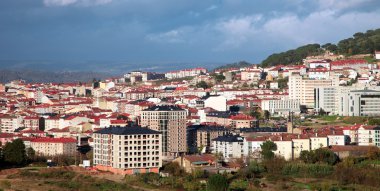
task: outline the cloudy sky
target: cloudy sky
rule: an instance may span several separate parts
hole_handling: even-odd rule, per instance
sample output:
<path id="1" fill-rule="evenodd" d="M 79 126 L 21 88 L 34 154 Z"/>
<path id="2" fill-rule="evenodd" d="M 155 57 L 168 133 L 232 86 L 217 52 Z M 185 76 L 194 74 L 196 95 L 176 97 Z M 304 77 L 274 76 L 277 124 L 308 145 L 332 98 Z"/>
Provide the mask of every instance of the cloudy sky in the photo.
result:
<path id="1" fill-rule="evenodd" d="M 285 50 L 309 43 L 317 43 L 336 42 L 341 39 L 349 37 L 356 32 L 380 28 L 380 0 L 374 0 L 193 0 L 0 0 L 0 60 L 35 60 L 72 61 L 123 61 L 152 67 L 156 63 L 211 63 L 215 62 L 224 63 L 246 60 L 253 63 L 258 63 L 272 53 Z M 86 62 L 90 68 L 92 62 Z"/>

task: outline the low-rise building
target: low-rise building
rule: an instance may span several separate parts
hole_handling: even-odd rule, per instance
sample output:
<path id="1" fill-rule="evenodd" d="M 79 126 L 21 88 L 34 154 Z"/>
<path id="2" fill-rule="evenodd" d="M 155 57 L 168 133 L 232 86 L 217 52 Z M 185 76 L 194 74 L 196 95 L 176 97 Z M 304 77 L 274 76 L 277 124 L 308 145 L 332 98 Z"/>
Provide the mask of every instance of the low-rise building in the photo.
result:
<path id="1" fill-rule="evenodd" d="M 74 156 L 76 152 L 77 147 L 77 140 L 72 138 L 51 138 L 45 137 L 43 138 L 37 138 L 33 140 L 30 141 L 30 145 L 35 151 L 37 155 L 48 156 L 54 156 L 61 155 L 70 156 Z"/>

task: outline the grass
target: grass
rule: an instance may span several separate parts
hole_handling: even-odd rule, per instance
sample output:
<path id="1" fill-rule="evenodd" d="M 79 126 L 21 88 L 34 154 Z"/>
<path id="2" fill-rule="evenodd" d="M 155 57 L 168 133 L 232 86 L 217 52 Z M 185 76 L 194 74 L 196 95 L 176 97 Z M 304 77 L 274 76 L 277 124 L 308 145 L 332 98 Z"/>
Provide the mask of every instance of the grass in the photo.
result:
<path id="1" fill-rule="evenodd" d="M 119 183 L 104 179 L 94 177 L 87 175 L 79 174 L 75 172 L 70 170 L 60 169 L 32 169 L 34 170 L 26 169 L 22 169 L 19 173 L 6 177 L 9 179 L 8 183 L 4 183 L 0 182 L 0 188 L 8 189 L 11 185 L 10 181 L 16 182 L 21 180 L 24 182 L 32 182 L 33 184 L 18 185 L 17 189 L 20 190 L 32 189 L 29 187 L 38 188 L 37 190 L 70 190 L 93 191 L 124 190 L 128 191 L 131 190 L 136 190 L 129 186 L 125 183 Z"/>

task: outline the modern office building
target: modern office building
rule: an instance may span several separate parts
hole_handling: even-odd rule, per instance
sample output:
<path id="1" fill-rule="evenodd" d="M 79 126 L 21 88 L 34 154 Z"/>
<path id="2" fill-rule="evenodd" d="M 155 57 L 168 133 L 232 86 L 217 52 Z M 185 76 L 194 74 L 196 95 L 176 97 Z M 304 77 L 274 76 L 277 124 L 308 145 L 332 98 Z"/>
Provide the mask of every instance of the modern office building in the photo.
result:
<path id="1" fill-rule="evenodd" d="M 285 116 L 289 114 L 289 112 L 299 113 L 300 111 L 300 101 L 297 99 L 288 99 L 278 100 L 272 99 L 270 100 L 262 100 L 261 102 L 261 106 L 262 110 L 265 110 L 269 112 L 273 116 Z"/>
<path id="2" fill-rule="evenodd" d="M 102 129 L 93 133 L 94 142 L 94 165 L 98 170 L 110 171 L 117 174 L 127 174 L 146 173 L 151 172 L 158 173 L 159 169 L 162 165 L 161 139 L 162 139 L 160 132 L 134 125 L 130 125 L 123 127 L 111 127 Z"/>
<path id="3" fill-rule="evenodd" d="M 141 113 L 141 126 L 150 128 L 150 129 L 158 131 L 162 133 L 162 151 L 164 156 L 171 157 L 175 157 L 187 151 L 186 136 L 186 118 L 187 113 L 186 110 L 179 108 L 181 107 L 170 105 L 164 105 L 162 106 L 154 106 L 144 110 Z"/>
<path id="4" fill-rule="evenodd" d="M 348 93 L 344 93 L 340 94 L 339 99 L 339 115 L 344 116 L 380 116 L 379 107 L 380 109 L 380 91 L 371 90 L 365 89 L 361 90 L 353 90 Z"/>

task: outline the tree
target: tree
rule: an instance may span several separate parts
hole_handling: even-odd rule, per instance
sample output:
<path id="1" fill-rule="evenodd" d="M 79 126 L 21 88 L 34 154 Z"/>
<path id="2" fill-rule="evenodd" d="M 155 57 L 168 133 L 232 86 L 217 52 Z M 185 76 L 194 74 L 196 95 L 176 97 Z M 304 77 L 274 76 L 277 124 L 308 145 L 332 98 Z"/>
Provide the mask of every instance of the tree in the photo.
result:
<path id="1" fill-rule="evenodd" d="M 299 159 L 306 163 L 314 163 L 317 162 L 313 160 L 315 160 L 315 156 L 314 152 L 305 150 L 304 150 L 300 152 L 300 156 Z"/>
<path id="2" fill-rule="evenodd" d="M 209 88 L 209 86 L 205 81 L 201 81 L 197 83 L 196 86 L 197 88 L 201 88 L 205 89 Z"/>
<path id="3" fill-rule="evenodd" d="M 274 158 L 275 156 L 273 151 L 276 151 L 277 150 L 277 146 L 274 142 L 267 140 L 269 141 L 265 141 L 261 146 L 261 154 L 264 160 L 269 160 Z"/>
<path id="4" fill-rule="evenodd" d="M 3 153 L 4 153 L 4 161 L 10 164 L 15 165 L 23 165 L 26 163 L 27 159 L 26 153 L 25 146 L 22 140 L 21 139 L 17 139 L 12 142 L 9 142 L 5 145 Z"/>
<path id="5" fill-rule="evenodd" d="M 264 112 L 264 118 L 267 120 L 269 120 L 270 116 L 270 112 L 266 110 Z"/>
<path id="6" fill-rule="evenodd" d="M 227 178 L 222 175 L 218 174 L 213 174 L 215 175 L 210 176 L 207 183 L 207 190 L 210 191 L 227 191 L 228 187 L 228 183 Z"/>
<path id="7" fill-rule="evenodd" d="M 29 160 L 34 160 L 35 158 L 35 150 L 32 148 L 30 147 L 26 149 L 26 154 Z"/>
<path id="8" fill-rule="evenodd" d="M 256 118 L 256 119 L 260 119 L 261 117 L 261 112 L 260 112 L 258 107 L 254 107 L 249 111 L 249 115 Z"/>
<path id="9" fill-rule="evenodd" d="M 224 79 L 225 81 L 225 76 L 221 74 L 216 74 L 214 77 L 214 78 L 218 84 L 219 83 L 222 82 Z"/>
<path id="10" fill-rule="evenodd" d="M 248 182 L 244 180 L 236 179 L 232 181 L 229 187 L 230 190 L 235 191 L 243 191 L 247 190 L 248 186 Z"/>

